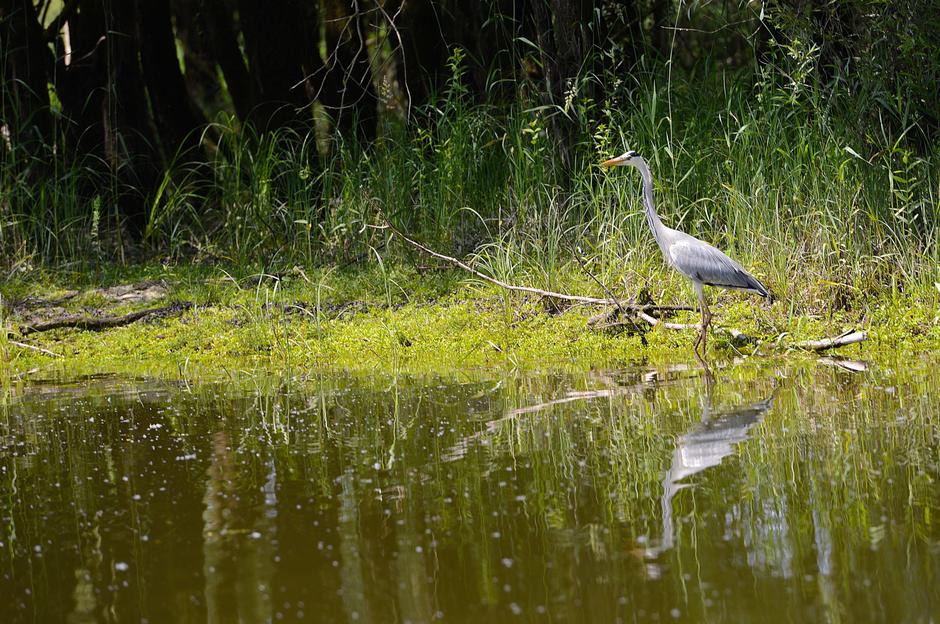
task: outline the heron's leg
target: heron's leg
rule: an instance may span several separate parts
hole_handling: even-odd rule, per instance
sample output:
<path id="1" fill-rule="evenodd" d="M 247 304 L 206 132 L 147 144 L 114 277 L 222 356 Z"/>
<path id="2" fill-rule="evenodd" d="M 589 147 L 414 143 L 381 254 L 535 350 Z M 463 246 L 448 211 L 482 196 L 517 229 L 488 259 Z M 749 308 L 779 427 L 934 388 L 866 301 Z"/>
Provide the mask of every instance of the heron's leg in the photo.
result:
<path id="1" fill-rule="evenodd" d="M 702 316 L 700 331 L 695 343 L 694 349 L 697 357 L 699 354 L 698 347 L 702 344 L 702 350 L 700 359 L 704 360 L 705 352 L 705 338 L 707 306 L 704 294 L 702 282 L 693 281 L 693 286 L 699 302 L 699 306 Z"/>
<path id="2" fill-rule="evenodd" d="M 709 308 L 703 297 L 703 323 L 702 327 L 703 341 L 703 354 L 707 348 L 707 335 L 708 329 L 711 323 L 712 315 Z"/>

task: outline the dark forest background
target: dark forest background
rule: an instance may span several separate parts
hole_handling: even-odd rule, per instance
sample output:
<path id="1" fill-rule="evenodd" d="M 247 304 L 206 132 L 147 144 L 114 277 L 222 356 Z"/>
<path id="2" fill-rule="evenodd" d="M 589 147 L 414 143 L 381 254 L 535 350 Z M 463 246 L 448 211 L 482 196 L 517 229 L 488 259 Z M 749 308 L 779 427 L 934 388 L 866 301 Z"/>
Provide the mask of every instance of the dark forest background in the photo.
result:
<path id="1" fill-rule="evenodd" d="M 2 73 L 0 243 L 7 255 L 59 260 L 101 248 L 184 254 L 208 247 L 263 253 L 301 246 L 311 256 L 355 253 L 354 236 L 336 232 L 358 230 L 362 224 L 336 215 L 338 205 L 365 201 L 348 186 L 367 185 L 379 208 L 412 223 L 423 200 L 477 211 L 476 227 L 426 207 L 421 221 L 450 232 L 456 246 L 478 244 L 486 220 L 519 221 L 518 210 L 482 206 L 516 197 L 520 205 L 535 201 L 525 188 L 540 185 L 568 211 L 591 163 L 628 147 L 650 150 L 622 115 L 652 116 L 648 143 L 668 144 L 675 184 L 677 128 L 697 120 L 699 134 L 730 135 L 704 118 L 712 109 L 716 120 L 743 114 L 797 128 L 812 122 L 865 163 L 882 162 L 892 190 L 911 182 L 907 165 L 919 162 L 922 187 L 911 186 L 897 202 L 924 204 L 905 217 L 912 235 L 929 242 L 935 233 L 934 158 L 940 120 L 940 10 L 932 0 L 760 1 L 586 0 L 0 0 L 0 69 Z M 760 153 L 766 166 L 777 151 L 827 149 L 808 139 L 801 145 L 773 145 Z M 382 170 L 363 171 L 363 162 L 383 163 L 403 178 L 382 181 Z M 431 196 L 426 178 L 433 174 L 450 187 Z M 738 118 L 736 139 L 756 126 Z M 257 235 L 232 235 L 232 231 L 257 224 Z M 494 141 L 502 149 L 495 159 L 482 156 Z M 487 186 L 513 190 L 492 196 Z M 514 165 L 526 158 L 524 176 Z"/>

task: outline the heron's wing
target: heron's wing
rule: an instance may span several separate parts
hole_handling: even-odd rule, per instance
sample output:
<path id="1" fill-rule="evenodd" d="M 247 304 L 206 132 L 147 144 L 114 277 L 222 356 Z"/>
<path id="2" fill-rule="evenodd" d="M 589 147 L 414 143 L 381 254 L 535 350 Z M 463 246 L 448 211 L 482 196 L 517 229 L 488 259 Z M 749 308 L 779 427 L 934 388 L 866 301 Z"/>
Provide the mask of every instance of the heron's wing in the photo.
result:
<path id="1" fill-rule="evenodd" d="M 686 276 L 707 285 L 748 290 L 767 297 L 767 290 L 758 280 L 751 275 L 738 263 L 713 246 L 684 234 L 669 245 L 669 255 L 673 265 Z"/>

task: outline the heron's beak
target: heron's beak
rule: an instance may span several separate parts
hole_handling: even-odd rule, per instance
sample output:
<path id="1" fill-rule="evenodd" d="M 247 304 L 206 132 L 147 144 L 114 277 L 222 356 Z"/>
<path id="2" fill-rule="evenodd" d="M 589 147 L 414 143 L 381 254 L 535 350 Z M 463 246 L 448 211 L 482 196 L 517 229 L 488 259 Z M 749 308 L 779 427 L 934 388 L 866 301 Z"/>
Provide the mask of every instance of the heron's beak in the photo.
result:
<path id="1" fill-rule="evenodd" d="M 622 157 L 617 157 L 604 161 L 599 165 L 606 168 L 618 166 L 622 164 L 626 159 Z"/>

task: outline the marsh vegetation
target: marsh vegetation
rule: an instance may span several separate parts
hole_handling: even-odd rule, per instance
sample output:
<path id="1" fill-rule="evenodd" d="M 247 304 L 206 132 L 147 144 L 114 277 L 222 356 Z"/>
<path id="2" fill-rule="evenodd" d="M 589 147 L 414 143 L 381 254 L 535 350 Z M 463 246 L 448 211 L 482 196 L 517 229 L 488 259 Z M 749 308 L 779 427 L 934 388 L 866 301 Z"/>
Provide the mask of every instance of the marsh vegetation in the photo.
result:
<path id="1" fill-rule="evenodd" d="M 641 151 L 654 169 L 658 205 L 665 221 L 728 249 L 799 314 L 831 314 L 898 296 L 937 302 L 938 154 L 936 12 L 919 1 L 811 6 L 796 2 L 688 5 L 662 0 L 633 3 L 548 0 L 395 3 L 286 2 L 260 20 L 256 1 L 123 3 L 22 1 L 3 4 L 3 148 L 0 152 L 0 248 L 8 277 L 62 265 L 87 271 L 146 262 L 213 264 L 235 274 L 282 274 L 294 267 L 408 263 L 409 257 L 381 226 L 385 218 L 451 254 L 469 258 L 484 271 L 540 286 L 589 284 L 580 261 L 626 298 L 646 289 L 661 294 L 677 285 L 664 275 L 641 216 L 635 181 L 605 175 L 594 165 L 627 147 Z"/>
<path id="2" fill-rule="evenodd" d="M 7 621 L 729 621 L 933 621 L 938 610 L 940 437 L 940 249 L 940 12 L 927 0 L 684 2 L 673 0 L 0 0 L 0 620 Z M 693 335 L 539 293 L 540 289 L 657 306 L 661 320 L 695 322 L 688 283 L 665 267 L 642 215 L 638 179 L 605 174 L 596 164 L 629 148 L 643 154 L 653 171 L 662 221 L 725 249 L 777 296 L 760 307 L 735 293 L 717 293 L 713 305 L 721 331 L 709 342 L 714 378 L 690 363 Z M 862 328 L 870 339 L 829 358 L 807 353 L 800 342 Z M 495 286 L 491 279 L 530 288 L 523 293 Z M 397 231 L 441 254 L 422 253 Z"/>

